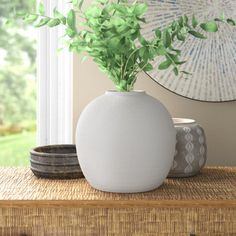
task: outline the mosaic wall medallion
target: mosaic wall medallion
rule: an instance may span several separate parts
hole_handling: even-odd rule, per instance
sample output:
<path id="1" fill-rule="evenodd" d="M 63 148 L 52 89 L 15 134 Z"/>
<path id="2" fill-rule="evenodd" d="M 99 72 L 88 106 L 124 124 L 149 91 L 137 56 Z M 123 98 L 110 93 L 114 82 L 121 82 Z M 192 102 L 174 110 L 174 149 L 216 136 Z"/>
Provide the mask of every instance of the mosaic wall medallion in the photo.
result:
<path id="1" fill-rule="evenodd" d="M 231 27 L 225 24 L 220 24 L 219 32 L 207 34 L 208 40 L 202 40 L 189 36 L 185 42 L 176 42 L 175 47 L 182 49 L 182 60 L 186 59 L 189 61 L 185 64 L 181 68 L 194 74 L 190 77 L 182 76 L 176 77 L 170 69 L 166 71 L 161 71 L 156 68 L 164 58 L 159 58 L 153 62 L 155 70 L 149 73 L 150 77 L 154 79 L 158 83 L 169 90 L 175 93 L 191 99 L 204 101 L 217 102 L 229 101 L 236 100 L 236 27 Z M 236 0 L 151 0 L 147 0 L 149 8 L 146 18 L 149 22 L 143 27 L 143 32 L 148 39 L 152 38 L 154 29 L 159 28 L 163 29 L 167 25 L 175 19 L 184 14 L 191 18 L 193 14 L 202 22 L 221 16 L 224 11 L 225 16 L 236 20 Z"/>

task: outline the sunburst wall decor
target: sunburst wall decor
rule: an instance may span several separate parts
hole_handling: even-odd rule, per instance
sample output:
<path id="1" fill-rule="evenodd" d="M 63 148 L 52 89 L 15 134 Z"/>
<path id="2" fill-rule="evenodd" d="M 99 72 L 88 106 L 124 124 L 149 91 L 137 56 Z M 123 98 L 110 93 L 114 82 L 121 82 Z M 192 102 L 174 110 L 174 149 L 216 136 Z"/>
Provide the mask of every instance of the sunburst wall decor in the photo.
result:
<path id="1" fill-rule="evenodd" d="M 160 71 L 157 68 L 161 61 L 161 59 L 153 61 L 154 70 L 148 74 L 158 83 L 169 90 L 175 93 L 191 99 L 212 102 L 219 102 L 236 100 L 236 28 L 229 27 L 227 24 L 219 24 L 219 32 L 207 34 L 208 40 L 202 40 L 189 36 L 185 43 L 176 42 L 175 47 L 182 49 L 182 58 L 189 61 L 182 66 L 182 69 L 192 73 L 192 76 L 183 76 L 175 77 L 172 71 Z M 193 14 L 201 21 L 213 20 L 214 18 L 218 17 L 224 13 L 226 17 L 236 19 L 236 0 L 148 0 L 149 9 L 146 18 L 148 20 L 147 24 L 143 26 L 143 31 L 148 39 L 152 38 L 154 29 L 158 28 L 162 29 L 175 19 L 185 14 L 191 18 Z"/>

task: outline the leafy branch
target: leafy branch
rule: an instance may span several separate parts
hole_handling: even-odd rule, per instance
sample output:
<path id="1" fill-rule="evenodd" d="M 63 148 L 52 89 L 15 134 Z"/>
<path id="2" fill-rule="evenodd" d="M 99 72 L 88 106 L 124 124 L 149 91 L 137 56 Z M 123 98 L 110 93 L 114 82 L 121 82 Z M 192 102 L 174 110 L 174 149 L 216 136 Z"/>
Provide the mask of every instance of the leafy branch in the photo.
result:
<path id="1" fill-rule="evenodd" d="M 224 15 L 211 21 L 200 23 L 194 15 L 190 19 L 185 15 L 174 21 L 163 30 L 156 29 L 152 40 L 148 40 L 144 38 L 141 32 L 141 24 L 146 23 L 144 15 L 147 10 L 147 5 L 143 3 L 130 3 L 126 0 L 119 0 L 115 3 L 108 0 L 94 0 L 92 4 L 87 8 L 82 11 L 83 0 L 72 0 L 73 9 L 71 9 L 65 17 L 55 8 L 52 17 L 45 16 L 45 9 L 42 3 L 39 4 L 36 13 L 25 13 L 20 15 L 26 23 L 34 24 L 37 28 L 45 25 L 52 27 L 60 25 L 64 25 L 65 29 L 65 34 L 68 40 L 69 50 L 78 53 L 85 52 L 92 57 L 102 71 L 106 73 L 110 79 L 114 82 L 118 91 L 128 91 L 132 90 L 137 78 L 137 74 L 141 71 L 148 71 L 153 70 L 152 61 L 158 57 L 162 57 L 166 59 L 158 66 L 158 70 L 165 70 L 172 66 L 173 73 L 177 76 L 181 73 L 191 74 L 180 69 L 182 64 L 187 61 L 180 61 L 181 50 L 173 47 L 174 41 L 180 41 L 184 42 L 189 35 L 202 40 L 208 38 L 201 32 L 217 32 L 219 27 L 218 24 L 221 23 L 231 26 L 235 26 L 236 24 L 234 20 L 228 18 L 226 19 Z M 84 30 L 77 30 L 76 25 L 76 15 L 82 19 Z"/>

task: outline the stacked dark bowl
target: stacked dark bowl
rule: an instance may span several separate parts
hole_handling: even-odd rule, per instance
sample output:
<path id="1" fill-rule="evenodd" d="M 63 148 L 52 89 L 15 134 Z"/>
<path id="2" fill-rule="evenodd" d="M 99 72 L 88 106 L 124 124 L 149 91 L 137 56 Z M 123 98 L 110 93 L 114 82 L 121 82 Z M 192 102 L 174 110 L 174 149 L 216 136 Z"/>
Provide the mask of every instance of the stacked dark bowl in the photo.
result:
<path id="1" fill-rule="evenodd" d="M 48 178 L 61 179 L 65 179 L 82 178 L 83 176 L 78 160 L 76 152 L 76 148 L 75 145 L 49 145 L 47 146 L 43 146 L 34 148 L 30 153 L 31 155 L 30 159 L 32 172 L 38 177 Z"/>

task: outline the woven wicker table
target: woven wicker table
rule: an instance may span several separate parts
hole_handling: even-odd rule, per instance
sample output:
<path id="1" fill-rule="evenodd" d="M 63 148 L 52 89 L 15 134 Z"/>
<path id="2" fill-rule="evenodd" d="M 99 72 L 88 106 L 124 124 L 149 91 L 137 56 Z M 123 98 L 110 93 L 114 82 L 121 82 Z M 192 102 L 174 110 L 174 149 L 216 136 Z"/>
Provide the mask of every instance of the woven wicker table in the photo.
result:
<path id="1" fill-rule="evenodd" d="M 36 178 L 28 168 L 0 168 L 0 235 L 64 235 L 68 236 L 75 235 L 83 236 L 110 235 L 137 235 L 141 236 L 148 235 L 181 235 L 185 236 L 194 235 L 229 235 L 236 236 L 236 167 L 234 168 L 207 168 L 199 175 L 195 177 L 182 179 L 169 179 L 158 189 L 151 192 L 135 194 L 116 194 L 100 192 L 89 186 L 85 179 L 73 180 L 48 180 Z"/>

